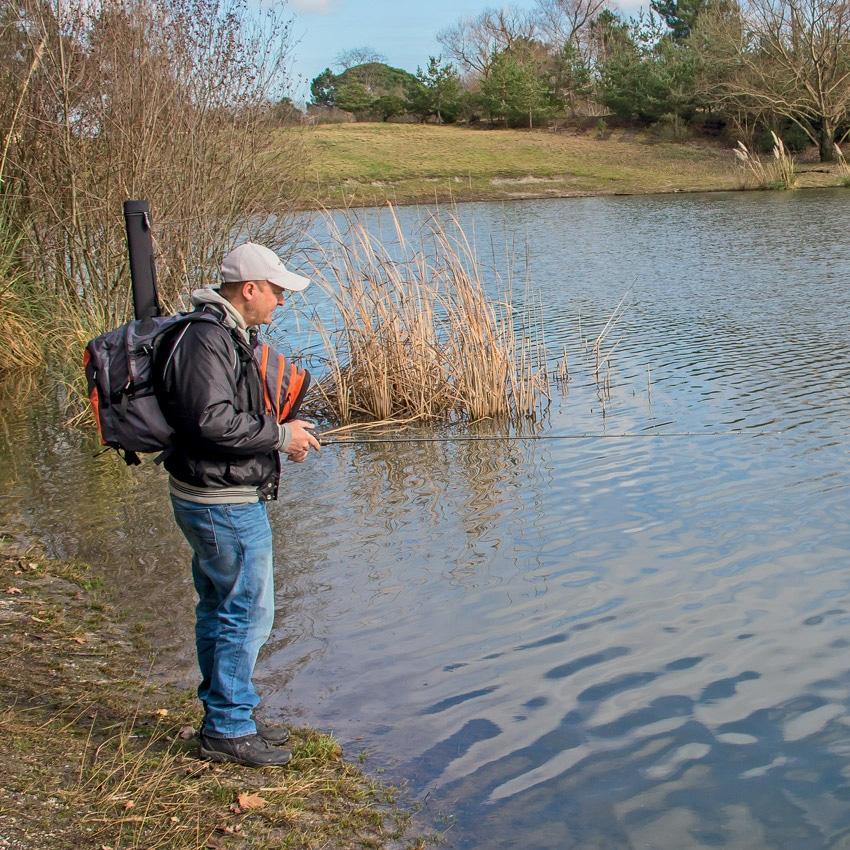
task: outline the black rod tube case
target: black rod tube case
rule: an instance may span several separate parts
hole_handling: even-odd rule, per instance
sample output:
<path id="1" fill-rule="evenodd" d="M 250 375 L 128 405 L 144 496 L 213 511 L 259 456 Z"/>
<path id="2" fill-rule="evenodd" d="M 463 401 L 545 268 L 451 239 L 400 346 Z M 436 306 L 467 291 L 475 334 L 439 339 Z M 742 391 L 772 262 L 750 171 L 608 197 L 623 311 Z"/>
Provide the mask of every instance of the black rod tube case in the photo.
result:
<path id="1" fill-rule="evenodd" d="M 156 284 L 156 275 L 151 230 L 150 209 L 149 202 L 142 200 L 126 200 L 123 205 L 127 236 L 134 309 L 136 319 L 149 319 L 160 315 L 161 311 Z"/>

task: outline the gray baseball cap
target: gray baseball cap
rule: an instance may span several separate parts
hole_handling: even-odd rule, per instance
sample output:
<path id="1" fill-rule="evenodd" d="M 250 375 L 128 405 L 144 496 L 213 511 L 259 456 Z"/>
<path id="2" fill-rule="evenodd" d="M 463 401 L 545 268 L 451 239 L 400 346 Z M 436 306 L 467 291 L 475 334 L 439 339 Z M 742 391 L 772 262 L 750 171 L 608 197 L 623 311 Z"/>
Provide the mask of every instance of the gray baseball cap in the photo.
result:
<path id="1" fill-rule="evenodd" d="M 270 249 L 255 243 L 247 242 L 230 251 L 223 259 L 221 267 L 222 280 L 226 283 L 259 280 L 266 280 L 280 288 L 292 291 L 302 291 L 310 284 L 309 279 L 295 274 L 287 270 L 277 255 Z"/>

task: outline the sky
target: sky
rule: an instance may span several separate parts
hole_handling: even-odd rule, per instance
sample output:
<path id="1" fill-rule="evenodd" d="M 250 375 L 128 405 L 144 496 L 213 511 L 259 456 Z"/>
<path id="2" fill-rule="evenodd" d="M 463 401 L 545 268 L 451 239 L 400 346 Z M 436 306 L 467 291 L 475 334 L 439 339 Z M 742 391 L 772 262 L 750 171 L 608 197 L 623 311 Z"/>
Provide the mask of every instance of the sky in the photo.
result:
<path id="1" fill-rule="evenodd" d="M 439 31 L 465 17 L 475 16 L 486 8 L 504 5 L 494 0 L 374 0 L 289 0 L 289 7 L 294 17 L 294 34 L 297 42 L 293 52 L 292 70 L 300 85 L 295 85 L 295 99 L 300 101 L 308 98 L 309 82 L 326 67 L 333 67 L 335 57 L 345 50 L 369 46 L 385 57 L 387 64 L 413 72 L 420 66 L 426 66 L 429 55 L 439 55 L 441 49 L 436 37 Z M 511 0 L 507 5 L 530 10 L 536 6 L 535 0 Z M 631 0 L 633 8 L 639 4 Z"/>

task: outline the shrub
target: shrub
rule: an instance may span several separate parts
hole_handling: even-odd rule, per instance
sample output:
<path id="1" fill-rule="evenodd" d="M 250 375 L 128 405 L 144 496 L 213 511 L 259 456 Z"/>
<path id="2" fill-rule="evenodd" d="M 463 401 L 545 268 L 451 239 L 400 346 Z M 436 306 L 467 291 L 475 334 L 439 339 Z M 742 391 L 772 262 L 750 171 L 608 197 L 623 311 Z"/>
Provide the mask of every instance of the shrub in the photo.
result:
<path id="1" fill-rule="evenodd" d="M 160 293 L 166 305 L 174 305 L 185 289 L 207 283 L 214 256 L 246 235 L 278 248 L 292 236 L 293 213 L 299 202 L 302 155 L 299 130 L 275 130 L 274 105 L 285 93 L 289 23 L 278 15 L 256 17 L 234 0 L 102 0 L 96 4 L 76 0 L 53 7 L 27 0 L 15 7 L 14 20 L 0 32 L 0 48 L 5 56 L 21 57 L 6 66 L 21 105 L 6 164 L 9 190 L 16 198 L 14 225 L 23 236 L 20 252 L 28 277 L 69 323 L 86 335 L 126 319 L 131 309 L 121 202 L 130 197 L 150 199 L 155 216 Z M 24 72 L 40 44 L 41 64 L 23 88 Z M 4 126 L 10 126 L 8 101 L 0 101 Z"/>

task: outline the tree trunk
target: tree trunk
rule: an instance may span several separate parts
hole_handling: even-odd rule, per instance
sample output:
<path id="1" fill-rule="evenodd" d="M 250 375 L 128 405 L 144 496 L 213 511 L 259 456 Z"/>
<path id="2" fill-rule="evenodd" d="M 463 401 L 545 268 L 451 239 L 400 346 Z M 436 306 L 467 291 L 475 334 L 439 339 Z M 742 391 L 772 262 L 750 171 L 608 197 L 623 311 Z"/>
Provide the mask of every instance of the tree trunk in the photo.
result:
<path id="1" fill-rule="evenodd" d="M 529 129 L 533 129 L 533 125 L 532 116 L 533 114 L 531 109 L 529 109 Z"/>
<path id="2" fill-rule="evenodd" d="M 830 120 L 823 118 L 819 132 L 819 150 L 821 162 L 832 162 L 835 160 L 834 127 Z"/>

